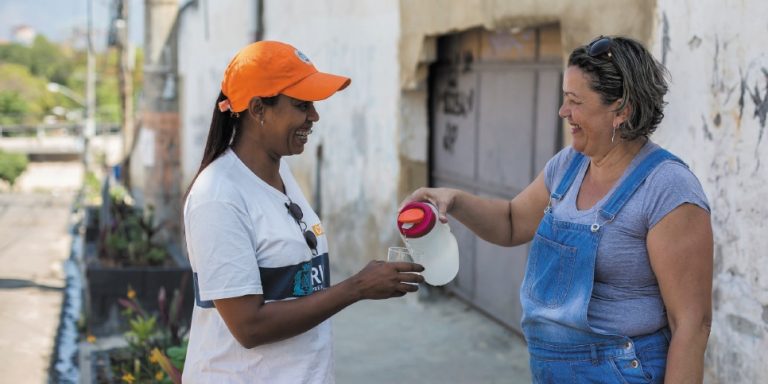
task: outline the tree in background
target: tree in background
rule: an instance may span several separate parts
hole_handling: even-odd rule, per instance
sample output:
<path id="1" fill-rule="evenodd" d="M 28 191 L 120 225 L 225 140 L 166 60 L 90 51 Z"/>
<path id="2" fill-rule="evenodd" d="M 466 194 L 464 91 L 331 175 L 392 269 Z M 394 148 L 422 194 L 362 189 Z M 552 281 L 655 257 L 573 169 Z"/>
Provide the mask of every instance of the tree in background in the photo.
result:
<path id="1" fill-rule="evenodd" d="M 12 125 L 19 124 L 22 117 L 28 115 L 28 106 L 24 99 L 19 92 L 14 91 L 2 90 L 0 93 L 0 125 Z M 3 68 L 0 65 L 0 77 L 2 77 Z"/>
<path id="2" fill-rule="evenodd" d="M 28 47 L 20 44 L 10 44 L 0 46 L 0 62 L 16 63 L 29 68 L 31 74 L 37 77 L 44 78 L 52 82 L 67 85 L 69 77 L 75 65 L 74 59 L 73 55 L 47 39 L 42 35 L 38 35 L 32 45 Z"/>
<path id="3" fill-rule="evenodd" d="M 22 64 L 0 62 L 0 125 L 35 124 L 41 122 L 46 114 L 56 105 L 71 106 L 72 101 L 66 100 L 59 101 L 46 90 L 47 79 L 35 76 L 28 67 Z"/>
<path id="4" fill-rule="evenodd" d="M 4 152 L 0 150 L 0 180 L 4 180 L 10 184 L 12 189 L 16 180 L 25 170 L 28 164 L 28 160 L 25 154 L 13 154 Z"/>
<path id="5" fill-rule="evenodd" d="M 86 51 L 74 50 L 65 45 L 53 43 L 40 34 L 31 46 L 16 44 L 0 44 L 0 125 L 39 125 L 55 106 L 61 106 L 70 111 L 84 108 L 63 95 L 51 94 L 45 87 L 50 82 L 58 83 L 76 91 L 84 89 L 86 80 Z M 96 103 L 97 105 L 96 118 L 99 123 L 116 123 L 120 121 L 120 103 L 118 86 L 117 57 L 115 49 L 97 53 Z M 141 65 L 137 65 L 134 80 L 134 97 L 139 94 L 141 82 Z M 137 51 L 135 63 L 142 63 L 142 52 Z"/>

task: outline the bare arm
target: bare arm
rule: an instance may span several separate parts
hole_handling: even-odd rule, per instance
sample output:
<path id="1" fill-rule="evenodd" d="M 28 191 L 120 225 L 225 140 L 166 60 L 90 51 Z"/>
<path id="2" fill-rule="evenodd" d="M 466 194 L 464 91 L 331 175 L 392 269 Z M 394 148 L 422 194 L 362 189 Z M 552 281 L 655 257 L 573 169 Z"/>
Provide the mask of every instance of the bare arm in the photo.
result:
<path id="1" fill-rule="evenodd" d="M 711 309 L 713 258 L 713 238 L 709 213 L 697 206 L 690 204 L 683 204 L 672 211 L 650 230 L 647 241 L 647 246 L 652 267 L 657 277 L 666 309 L 672 335 L 667 361 L 666 376 L 665 383 L 702 383 L 704 356 L 711 326 Z"/>
<path id="2" fill-rule="evenodd" d="M 437 206 L 441 221 L 447 222 L 446 213 L 451 215 L 484 240 L 503 246 L 512 246 L 526 243 L 532 239 L 543 215 L 549 200 L 549 195 L 544 182 L 544 177 L 542 171 L 532 183 L 510 201 L 501 199 L 494 199 L 477 196 L 460 190 L 444 188 L 421 188 L 417 190 L 403 202 L 428 200 Z"/>
<path id="3" fill-rule="evenodd" d="M 265 303 L 262 295 L 251 295 L 214 301 L 216 308 L 234 337 L 245 349 L 286 339 L 305 332 L 319 324 L 346 307 L 362 299 L 382 299 L 402 296 L 409 292 L 417 291 L 419 286 L 403 282 L 423 282 L 423 276 L 406 272 L 420 272 L 424 269 L 419 264 L 372 261 L 356 275 L 328 289 L 298 299 Z"/>

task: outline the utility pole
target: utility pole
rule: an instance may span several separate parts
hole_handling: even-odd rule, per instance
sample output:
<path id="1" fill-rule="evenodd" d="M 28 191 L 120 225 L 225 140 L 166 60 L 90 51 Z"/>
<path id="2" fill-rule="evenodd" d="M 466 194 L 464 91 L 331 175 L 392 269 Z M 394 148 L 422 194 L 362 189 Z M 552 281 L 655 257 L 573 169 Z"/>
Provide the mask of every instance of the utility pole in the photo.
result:
<path id="1" fill-rule="evenodd" d="M 121 127 L 123 146 L 122 160 L 124 164 L 123 175 L 128 176 L 128 167 L 126 163 L 129 161 L 134 141 L 134 116 L 132 48 L 130 40 L 129 25 L 129 0 L 115 0 L 116 10 L 116 19 L 114 20 L 115 34 L 115 45 L 118 51 L 119 59 L 119 80 L 120 96 L 122 115 Z M 130 182 L 127 177 L 124 179 L 127 186 Z"/>
<path id="2" fill-rule="evenodd" d="M 86 116 L 83 134 L 83 163 L 86 173 L 91 169 L 91 157 L 89 145 L 90 138 L 95 134 L 95 113 L 96 105 L 95 82 L 95 63 L 93 39 L 93 0 L 87 0 L 87 67 L 86 90 Z"/>

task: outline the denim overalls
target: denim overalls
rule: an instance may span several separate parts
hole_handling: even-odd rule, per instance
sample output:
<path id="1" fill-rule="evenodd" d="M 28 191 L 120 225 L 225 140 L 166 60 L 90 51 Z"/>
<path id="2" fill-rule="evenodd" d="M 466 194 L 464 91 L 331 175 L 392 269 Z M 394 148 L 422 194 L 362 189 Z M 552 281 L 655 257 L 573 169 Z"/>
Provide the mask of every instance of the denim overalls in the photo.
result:
<path id="1" fill-rule="evenodd" d="M 596 255 L 604 225 L 608 225 L 656 166 L 666 160 L 682 161 L 663 149 L 657 149 L 646 157 L 620 185 L 600 209 L 592 225 L 580 224 L 558 220 L 553 217 L 551 206 L 560 201 L 571 186 L 583 163 L 590 160 L 580 153 L 576 154 L 559 184 L 553 193 L 532 244 L 520 295 L 523 311 L 522 327 L 529 349 L 533 383 L 663 383 L 666 358 L 670 337 L 669 329 L 665 327 L 653 334 L 636 337 L 608 334 L 593 329 L 588 323 L 588 307 L 593 287 Z"/>

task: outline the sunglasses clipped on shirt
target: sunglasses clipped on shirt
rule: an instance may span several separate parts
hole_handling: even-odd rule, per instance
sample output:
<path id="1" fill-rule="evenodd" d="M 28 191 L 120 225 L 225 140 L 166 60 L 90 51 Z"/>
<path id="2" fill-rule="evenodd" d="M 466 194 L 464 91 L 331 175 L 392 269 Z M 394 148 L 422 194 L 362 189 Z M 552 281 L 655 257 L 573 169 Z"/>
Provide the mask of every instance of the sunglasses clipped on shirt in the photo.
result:
<path id="1" fill-rule="evenodd" d="M 292 218 L 296 221 L 300 228 L 303 233 L 304 238 L 308 246 L 312 251 L 313 255 L 317 255 L 317 245 L 318 241 L 316 235 L 310 230 L 308 230 L 307 224 L 303 220 L 303 213 L 299 205 L 289 200 L 285 205 L 288 211 Z"/>

